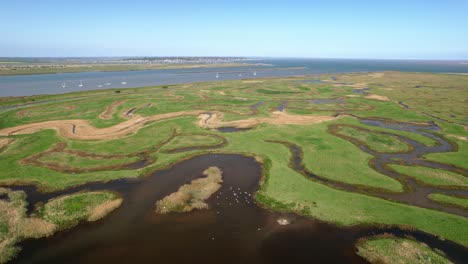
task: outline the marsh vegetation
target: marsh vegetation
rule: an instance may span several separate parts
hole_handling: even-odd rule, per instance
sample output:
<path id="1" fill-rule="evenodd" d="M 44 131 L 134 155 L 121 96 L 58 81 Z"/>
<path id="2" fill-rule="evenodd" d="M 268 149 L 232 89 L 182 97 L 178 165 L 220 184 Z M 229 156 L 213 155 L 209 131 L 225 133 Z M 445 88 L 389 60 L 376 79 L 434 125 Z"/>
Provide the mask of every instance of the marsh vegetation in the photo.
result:
<path id="1" fill-rule="evenodd" d="M 468 149 L 466 112 L 466 103 L 468 76 L 435 74 L 385 72 L 378 75 L 361 73 L 317 76 L 322 82 L 306 82 L 304 77 L 267 79 L 255 81 L 230 81 L 129 89 L 116 93 L 110 90 L 27 98 L 47 102 L 3 110 L 0 114 L 0 183 L 4 186 L 32 183 L 44 191 L 59 191 L 98 181 L 111 183 L 124 178 L 139 179 L 178 163 L 201 155 L 234 153 L 257 157 L 262 162 L 263 178 L 255 198 L 260 205 L 273 210 L 297 214 L 340 226 L 371 225 L 408 227 L 438 236 L 466 247 L 468 243 L 468 228 L 466 205 L 468 198 L 466 180 L 468 176 L 466 157 Z M 226 183 L 217 177 L 193 178 L 169 188 L 163 196 L 151 202 L 152 212 L 155 206 L 159 212 L 186 212 L 197 215 L 195 208 L 207 208 L 212 195 Z M 65 199 L 58 197 L 44 204 L 38 217 L 52 225 L 71 225 L 93 219 L 90 213 L 72 212 L 75 202 L 93 207 L 105 200 L 118 198 L 102 195 L 80 195 Z M 17 104 L 24 99 L 12 98 L 0 101 L 0 106 L 6 107 Z M 221 132 L 223 128 L 234 129 L 230 134 Z M 387 243 L 381 247 L 397 250 Z M 154 214 L 163 218 L 173 214 Z M 13 246 L 19 239 L 8 242 Z"/>
<path id="2" fill-rule="evenodd" d="M 167 196 L 156 203 L 156 212 L 161 213 L 180 212 L 189 212 L 196 209 L 209 209 L 209 205 L 205 202 L 209 197 L 220 189 L 222 181 L 222 173 L 220 169 L 216 167 L 210 167 L 202 173 L 207 177 L 194 180 L 189 183 L 182 186 L 175 192 Z"/>

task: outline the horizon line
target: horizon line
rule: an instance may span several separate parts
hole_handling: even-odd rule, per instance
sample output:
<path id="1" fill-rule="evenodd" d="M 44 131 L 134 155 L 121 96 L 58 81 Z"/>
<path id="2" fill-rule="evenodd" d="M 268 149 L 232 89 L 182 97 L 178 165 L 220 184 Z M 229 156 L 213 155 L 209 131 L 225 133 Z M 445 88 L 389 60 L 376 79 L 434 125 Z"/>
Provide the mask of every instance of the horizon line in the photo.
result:
<path id="1" fill-rule="evenodd" d="M 255 59 L 301 59 L 334 60 L 384 60 L 407 61 L 468 61 L 468 58 L 464 59 L 445 59 L 423 58 L 376 58 L 354 57 L 323 57 L 301 56 L 223 56 L 211 55 L 205 56 L 187 55 L 189 56 L 183 55 L 134 55 L 136 56 L 128 55 L 119 55 L 115 56 L 0 56 L 0 58 L 4 58 L 11 59 L 18 58 L 22 59 L 31 58 L 39 59 L 44 58 L 57 58 L 55 59 L 66 58 L 146 58 L 144 57 L 151 58 L 232 58 Z"/>

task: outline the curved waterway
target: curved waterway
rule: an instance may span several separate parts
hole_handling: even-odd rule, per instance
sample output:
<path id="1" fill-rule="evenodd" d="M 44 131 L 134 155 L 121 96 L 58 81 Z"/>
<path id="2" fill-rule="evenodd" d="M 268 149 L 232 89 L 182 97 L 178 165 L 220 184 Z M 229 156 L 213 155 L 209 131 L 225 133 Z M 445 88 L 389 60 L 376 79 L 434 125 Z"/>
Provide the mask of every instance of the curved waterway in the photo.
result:
<path id="1" fill-rule="evenodd" d="M 384 228 L 380 229 L 369 226 L 360 226 L 348 228 L 340 228 L 330 224 L 322 223 L 294 215 L 270 212 L 256 205 L 253 196 L 258 187 L 263 167 L 252 158 L 233 154 L 209 154 L 192 158 L 181 162 L 168 169 L 155 172 L 151 175 L 138 179 L 124 179 L 103 183 L 92 183 L 53 193 L 40 193 L 33 187 L 13 187 L 13 189 L 26 191 L 29 204 L 44 202 L 51 198 L 83 190 L 110 190 L 120 193 L 124 199 L 122 206 L 106 218 L 96 223 L 87 223 L 47 238 L 26 241 L 20 244 L 24 248 L 13 263 L 179 263 L 363 263 L 367 262 L 356 254 L 355 242 L 360 238 L 383 233 L 391 233 L 400 237 L 410 235 L 434 248 L 442 249 L 455 263 L 462 263 L 468 256 L 468 249 L 449 241 L 443 241 L 432 235 L 417 231 L 403 231 L 397 228 Z M 180 214 L 159 215 L 154 212 L 154 205 L 156 201 L 175 191 L 182 185 L 202 176 L 202 171 L 210 166 L 218 166 L 223 172 L 223 187 L 208 200 L 211 209 Z M 282 226 L 277 223 L 278 218 L 287 218 L 291 225 Z"/>
<path id="2" fill-rule="evenodd" d="M 454 151 L 455 147 L 442 137 L 428 131 L 438 131 L 440 128 L 432 122 L 426 125 L 411 124 L 392 121 L 388 121 L 369 119 L 360 119 L 361 123 L 371 126 L 376 126 L 391 129 L 413 132 L 433 139 L 437 143 L 433 146 L 428 146 L 405 137 L 391 133 L 382 133 L 397 137 L 411 147 L 410 151 L 403 153 L 382 153 L 371 150 L 368 146 L 357 141 L 351 141 L 363 151 L 373 156 L 369 163 L 372 168 L 382 174 L 397 180 L 404 186 L 404 192 L 392 192 L 385 189 L 381 189 L 360 185 L 355 185 L 329 179 L 313 172 L 307 169 L 303 162 L 303 152 L 301 147 L 290 142 L 278 141 L 272 141 L 289 147 L 291 154 L 291 160 L 290 165 L 293 169 L 307 177 L 330 187 L 346 191 L 364 194 L 425 208 L 433 209 L 466 217 L 468 217 L 468 211 L 464 209 L 436 202 L 428 198 L 428 195 L 432 193 L 440 193 L 464 198 L 468 198 L 468 189 L 463 187 L 451 186 L 433 186 L 421 183 L 410 177 L 398 173 L 390 168 L 388 164 L 401 164 L 426 167 L 454 172 L 468 177 L 468 171 L 462 168 L 457 167 L 424 159 L 423 156 L 430 153 L 437 153 Z M 336 136 L 341 136 L 333 132 L 330 132 Z"/>

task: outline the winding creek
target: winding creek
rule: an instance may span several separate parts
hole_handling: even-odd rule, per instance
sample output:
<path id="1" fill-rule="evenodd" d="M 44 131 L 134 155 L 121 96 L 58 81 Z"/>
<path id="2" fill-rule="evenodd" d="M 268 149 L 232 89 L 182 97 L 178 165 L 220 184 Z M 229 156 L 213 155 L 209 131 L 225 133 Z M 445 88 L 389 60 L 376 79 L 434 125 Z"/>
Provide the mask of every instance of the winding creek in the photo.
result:
<path id="1" fill-rule="evenodd" d="M 388 167 L 388 164 L 401 164 L 396 160 L 403 160 L 406 165 L 414 165 L 451 171 L 468 177 L 468 171 L 457 167 L 423 159 L 422 157 L 429 153 L 434 153 L 454 151 L 455 147 L 442 137 L 427 131 L 436 131 L 440 128 L 432 122 L 427 125 L 422 125 L 402 123 L 393 121 L 387 122 L 381 120 L 361 119 L 360 122 L 367 125 L 406 131 L 410 131 L 430 138 L 438 142 L 433 146 L 428 146 L 405 137 L 396 134 L 386 133 L 397 137 L 402 141 L 411 146 L 410 152 L 402 153 L 381 153 L 371 150 L 368 146 L 357 141 L 351 141 L 363 151 L 375 157 L 368 163 L 371 167 L 380 173 L 398 180 L 404 186 L 404 192 L 391 192 L 387 190 L 358 185 L 354 185 L 336 181 L 323 177 L 312 172 L 306 168 L 303 162 L 303 152 L 300 146 L 288 142 L 278 141 L 271 141 L 288 146 L 292 155 L 290 165 L 293 169 L 307 177 L 333 188 L 351 192 L 360 193 L 412 205 L 436 210 L 468 217 L 468 211 L 461 208 L 448 206 L 429 199 L 428 195 L 432 193 L 440 193 L 459 197 L 468 198 L 468 188 L 452 186 L 447 187 L 441 186 L 432 186 L 424 184 L 404 175 L 400 174 Z M 341 136 L 332 132 L 330 132 L 336 136 Z"/>

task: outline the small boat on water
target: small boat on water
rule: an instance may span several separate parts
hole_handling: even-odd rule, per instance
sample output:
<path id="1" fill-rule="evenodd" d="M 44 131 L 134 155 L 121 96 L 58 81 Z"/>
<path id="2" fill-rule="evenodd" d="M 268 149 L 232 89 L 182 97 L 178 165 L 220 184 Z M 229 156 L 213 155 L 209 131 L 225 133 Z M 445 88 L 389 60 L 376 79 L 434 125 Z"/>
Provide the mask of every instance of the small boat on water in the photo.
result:
<path id="1" fill-rule="evenodd" d="M 81 80 L 80 81 L 80 85 L 79 83 L 78 87 L 83 87 L 83 84 Z"/>

